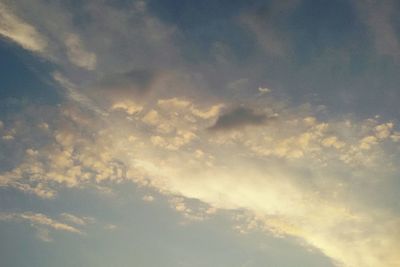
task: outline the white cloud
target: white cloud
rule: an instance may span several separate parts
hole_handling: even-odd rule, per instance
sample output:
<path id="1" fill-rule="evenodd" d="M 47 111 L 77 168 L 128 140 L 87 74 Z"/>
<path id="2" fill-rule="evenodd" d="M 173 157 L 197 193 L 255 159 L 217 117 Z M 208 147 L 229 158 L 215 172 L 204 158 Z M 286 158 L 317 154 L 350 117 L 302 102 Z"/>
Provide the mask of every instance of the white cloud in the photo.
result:
<path id="1" fill-rule="evenodd" d="M 113 110 L 122 110 L 126 112 L 127 114 L 132 115 L 133 115 L 142 111 L 143 107 L 129 100 L 124 100 L 126 101 L 119 101 L 114 103 L 111 108 Z"/>
<path id="2" fill-rule="evenodd" d="M 38 153 L 28 153 L 25 160 L 13 170 L 1 174 L 0 179 L 4 186 L 12 186 L 43 195 L 57 192 L 55 186 L 80 187 L 94 184 L 102 186 L 104 181 L 118 182 L 128 180 L 151 187 L 161 193 L 172 196 L 171 205 L 189 221 L 203 220 L 219 209 L 244 210 L 257 218 L 257 224 L 249 220 L 250 228 L 256 226 L 281 236 L 294 236 L 345 266 L 364 266 L 369 267 L 394 266 L 399 259 L 392 248 L 397 246 L 400 239 L 390 233 L 397 226 L 398 216 L 390 210 L 383 209 L 380 204 L 370 205 L 370 194 L 364 193 L 376 189 L 376 183 L 390 183 L 396 161 L 395 157 L 385 150 L 385 143 L 391 141 L 395 135 L 393 123 L 380 123 L 374 119 L 363 121 L 320 121 L 307 110 L 286 108 L 278 111 L 281 115 L 272 122 L 256 128 L 213 133 L 206 130 L 216 118 L 194 119 L 189 116 L 196 105 L 187 99 L 190 104 L 176 100 L 156 103 L 143 109 L 144 119 L 121 124 L 119 116 L 112 117 L 102 124 L 86 119 L 79 111 L 59 112 L 57 123 L 51 125 L 53 142 L 46 146 L 35 149 Z M 63 220 L 82 226 L 82 218 L 62 215 Z M 171 126 L 172 131 L 160 131 L 158 126 L 164 122 Z M 187 198 L 201 201 L 204 208 L 189 204 Z M 41 193 L 34 191 L 39 183 L 43 185 Z M 204 110 L 211 110 L 214 105 L 204 106 Z M 362 180 L 363 191 L 357 190 Z M 123 125 L 116 132 L 114 125 Z M 381 227 L 376 226 L 381 221 Z"/>
<path id="3" fill-rule="evenodd" d="M 266 87 L 259 87 L 258 90 L 261 95 L 270 93 L 271 91 L 272 90 Z"/>
<path id="4" fill-rule="evenodd" d="M 151 110 L 143 117 L 142 121 L 150 125 L 157 125 L 159 123 L 160 119 L 157 111 L 155 110 Z"/>
<path id="5" fill-rule="evenodd" d="M 192 107 L 191 111 L 193 115 L 194 115 L 203 119 L 209 119 L 215 117 L 219 114 L 220 110 L 223 106 L 222 104 L 219 104 L 212 106 L 207 110 L 202 110 L 195 107 Z"/>
<path id="6" fill-rule="evenodd" d="M 146 195 L 142 197 L 143 201 L 148 202 L 153 202 L 155 198 L 151 195 Z"/>
<path id="7" fill-rule="evenodd" d="M 394 124 L 392 122 L 388 122 L 388 123 L 381 124 L 376 126 L 374 130 L 377 138 L 381 139 L 385 139 L 389 137 L 393 128 Z"/>
<path id="8" fill-rule="evenodd" d="M 240 129 L 233 133 L 218 133 L 214 136 L 206 136 L 198 130 L 194 132 L 200 136 L 200 143 L 196 145 L 192 153 L 182 149 L 177 152 L 160 154 L 160 149 L 148 148 L 131 166 L 145 174 L 147 182 L 143 182 L 165 193 L 183 196 L 172 201 L 173 207 L 187 218 L 191 217 L 193 209 L 188 207 L 184 199 L 197 199 L 217 209 L 246 210 L 257 217 L 257 223 L 251 222 L 250 228 L 259 227 L 280 236 L 293 236 L 301 239 L 311 246 L 318 249 L 342 266 L 396 266 L 399 259 L 391 248 L 399 245 L 399 239 L 388 234 L 397 223 L 399 217 L 389 211 L 384 212 L 377 206 L 362 206 L 368 197 L 361 192 L 354 193 L 357 187 L 357 179 L 371 180 L 365 184 L 365 190 L 374 188 L 373 171 L 381 172 L 380 181 L 390 181 L 391 156 L 383 151 L 383 141 L 388 139 L 394 125 L 374 122 L 338 121 L 320 122 L 315 117 L 305 116 L 297 110 L 291 111 L 287 110 L 270 125 L 250 130 Z M 368 133 L 374 133 L 374 144 L 366 151 L 362 144 L 368 143 Z M 157 136 L 162 146 L 167 145 L 168 136 Z M 374 226 L 380 221 L 386 221 L 382 231 Z M 209 165 L 204 159 L 207 154 L 214 155 Z M 372 245 L 380 240 L 386 240 L 378 245 Z M 385 255 L 386 260 L 382 260 L 379 255 Z M 158 116 L 165 116 L 160 110 Z M 191 105 L 185 105 L 187 111 Z M 196 215 L 192 218 L 204 218 Z"/>
<path id="9" fill-rule="evenodd" d="M 45 37 L 36 30 L 35 27 L 27 23 L 13 14 L 11 10 L 4 4 L 0 2 L 0 35 L 16 43 L 24 48 L 33 52 L 44 53 L 47 46 L 47 42 Z"/>
<path id="10" fill-rule="evenodd" d="M 14 136 L 10 135 L 5 135 L 1 137 L 3 138 L 1 139 L 8 141 L 14 140 Z"/>
<path id="11" fill-rule="evenodd" d="M 42 240 L 48 242 L 52 240 L 49 234 L 49 229 L 53 230 L 67 232 L 77 234 L 84 234 L 79 229 L 67 224 L 53 219 L 43 214 L 39 213 L 26 212 L 20 213 L 14 213 L 0 212 L 0 221 L 25 222 L 29 223 L 33 227 L 37 230 L 37 236 Z"/>
<path id="12" fill-rule="evenodd" d="M 345 146 L 345 143 L 339 140 L 338 139 L 336 136 L 328 136 L 322 140 L 322 145 L 328 147 L 333 147 L 337 149 L 339 149 Z"/>
<path id="13" fill-rule="evenodd" d="M 68 213 L 62 213 L 61 215 L 60 213 L 60 218 L 63 220 L 76 225 L 84 226 L 88 224 L 92 223 L 95 221 L 94 218 L 90 217 L 81 217 Z"/>
<path id="14" fill-rule="evenodd" d="M 326 188 L 307 184 L 303 186 L 301 179 L 311 179 L 307 177 L 301 178 L 296 172 L 284 171 L 284 167 L 270 165 L 263 167 L 242 160 L 235 162 L 227 161 L 233 156 L 223 155 L 226 167 L 204 168 L 195 165 L 190 168 L 190 159 L 186 158 L 185 168 L 178 162 L 170 161 L 166 164 L 158 164 L 152 168 L 146 168 L 147 172 L 151 177 L 151 184 L 162 191 L 172 192 L 190 199 L 198 199 L 216 208 L 223 209 L 239 210 L 244 209 L 260 216 L 260 227 L 282 236 L 294 236 L 303 240 L 345 266 L 396 266 L 399 260 L 396 252 L 391 248 L 399 246 L 399 238 L 388 234 L 399 226 L 398 219 L 392 215 L 373 215 L 376 211 L 370 207 L 366 210 L 362 211 L 357 210 L 353 203 L 346 203 L 342 198 L 333 197 L 338 194 L 342 195 L 340 184 L 343 180 L 332 176 L 329 172 L 323 173 L 320 181 L 314 181 L 320 183 L 327 179 L 331 185 Z M 181 201 L 174 202 L 175 209 L 189 216 L 192 211 Z M 375 226 L 378 222 L 383 222 L 380 227 Z M 384 255 L 384 261 L 379 255 Z M 155 168 L 159 170 L 154 172 Z"/>
<path id="15" fill-rule="evenodd" d="M 164 99 L 158 100 L 157 104 L 161 107 L 165 109 L 184 109 L 191 105 L 191 102 L 187 100 L 181 99 L 175 97 L 175 98 L 168 99 Z"/>
<path id="16" fill-rule="evenodd" d="M 150 187 L 172 198 L 171 205 L 189 221 L 206 220 L 215 210 L 224 209 L 236 211 L 244 210 L 257 219 L 257 225 L 250 219 L 251 228 L 256 226 L 281 236 L 294 236 L 345 266 L 364 266 L 368 267 L 393 266 L 399 260 L 392 248 L 397 246 L 400 239 L 389 233 L 397 226 L 398 216 L 379 203 L 371 204 L 371 194 L 365 193 L 387 187 L 396 171 L 396 157 L 384 146 L 394 138 L 396 125 L 390 122 L 379 122 L 375 119 L 357 121 L 345 119 L 341 121 L 320 121 L 310 111 L 299 108 L 285 108 L 273 111 L 282 114 L 270 123 L 254 128 L 241 128 L 228 132 L 212 132 L 206 130 L 214 121 L 216 117 L 192 118 L 192 110 L 198 106 L 189 99 L 183 101 L 175 99 L 168 101 L 160 101 L 143 108 L 144 117 L 133 122 L 110 114 L 110 120 L 104 121 L 103 117 L 87 119 L 81 112 L 68 109 L 54 115 L 59 119 L 49 127 L 53 141 L 43 147 L 35 148 L 37 156 L 27 154 L 21 164 L 0 176 L 1 186 L 11 186 L 40 195 L 55 194 L 58 186 L 79 187 L 93 185 L 104 186 L 105 181 L 118 182 L 128 180 Z M 159 126 L 165 122 L 171 127 L 172 131 L 160 131 Z M 66 221 L 79 225 L 79 219 L 63 216 Z M 188 199 L 200 200 L 201 205 L 192 205 Z M 215 106 L 211 104 L 201 109 L 210 110 Z M 41 193 L 36 191 L 41 183 Z M 364 190 L 358 190 L 361 182 Z"/>

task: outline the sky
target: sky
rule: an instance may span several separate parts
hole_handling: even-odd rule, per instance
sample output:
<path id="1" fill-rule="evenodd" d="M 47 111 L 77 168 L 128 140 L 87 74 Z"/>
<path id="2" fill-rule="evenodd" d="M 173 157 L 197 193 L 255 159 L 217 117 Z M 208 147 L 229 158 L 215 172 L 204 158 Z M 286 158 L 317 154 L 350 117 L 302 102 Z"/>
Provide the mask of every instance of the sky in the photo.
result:
<path id="1" fill-rule="evenodd" d="M 400 267 L 400 163 L 400 89 L 400 2 L 393 0 L 248 0 L 138 0 L 0 0 L 0 265 L 6 267 L 95 266 L 194 267 Z"/>

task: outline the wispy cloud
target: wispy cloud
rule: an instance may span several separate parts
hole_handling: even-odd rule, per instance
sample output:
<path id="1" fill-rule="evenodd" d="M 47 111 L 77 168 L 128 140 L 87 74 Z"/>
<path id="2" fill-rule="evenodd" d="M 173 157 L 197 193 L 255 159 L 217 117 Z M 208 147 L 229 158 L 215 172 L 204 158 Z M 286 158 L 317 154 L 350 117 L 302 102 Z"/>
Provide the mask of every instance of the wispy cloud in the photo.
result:
<path id="1" fill-rule="evenodd" d="M 96 222 L 95 221 L 95 219 L 91 217 L 79 217 L 75 215 L 68 213 L 62 213 L 61 215 L 60 213 L 60 218 L 62 218 L 62 220 L 77 225 L 84 226 L 88 224 Z"/>
<path id="2" fill-rule="evenodd" d="M 292 0 L 286 1 L 272 1 L 264 6 L 258 7 L 250 12 L 243 14 L 240 18 L 240 22 L 254 33 L 256 39 L 259 45 L 268 55 L 282 57 L 290 56 L 292 50 L 289 33 L 281 29 L 280 30 L 282 17 L 286 16 L 292 12 L 297 7 L 301 4 L 302 0 Z"/>
<path id="3" fill-rule="evenodd" d="M 85 68 L 89 70 L 94 70 L 96 65 L 96 55 L 92 52 L 87 51 L 84 47 L 81 40 L 78 35 L 74 34 L 68 34 L 65 39 L 65 42 L 67 50 L 67 54 L 70 61 L 74 64 L 80 67 Z"/>
<path id="4" fill-rule="evenodd" d="M 93 101 L 78 90 L 75 85 L 71 82 L 59 72 L 54 72 L 53 75 L 53 79 L 59 83 L 62 87 L 64 89 L 67 91 L 67 95 L 71 100 L 75 101 L 81 105 L 82 106 L 98 114 L 103 116 L 107 116 L 107 113 L 100 109 Z"/>
<path id="5" fill-rule="evenodd" d="M 0 35 L 16 43 L 26 49 L 35 52 L 39 53 L 43 53 L 47 46 L 47 41 L 45 37 L 37 31 L 35 27 L 27 23 L 22 19 L 18 17 L 4 4 L 0 2 L 0 21 L 1 19 L 0 28 Z"/>
<path id="6" fill-rule="evenodd" d="M 25 222 L 29 223 L 30 225 L 38 230 L 38 237 L 44 241 L 52 241 L 52 240 L 49 234 L 49 229 L 58 231 L 62 231 L 77 234 L 83 234 L 83 232 L 77 228 L 66 223 L 61 222 L 57 220 L 51 218 L 41 213 L 24 212 L 22 213 L 14 213 L 0 212 L 0 221 Z"/>
<path id="7" fill-rule="evenodd" d="M 378 54 L 385 55 L 389 55 L 398 58 L 400 51 L 400 45 L 398 33 L 397 33 L 395 20 L 396 14 L 396 2 L 391 0 L 379 1 L 360 1 L 354 1 L 361 19 L 367 26 L 371 34 L 373 39 L 372 41 Z"/>

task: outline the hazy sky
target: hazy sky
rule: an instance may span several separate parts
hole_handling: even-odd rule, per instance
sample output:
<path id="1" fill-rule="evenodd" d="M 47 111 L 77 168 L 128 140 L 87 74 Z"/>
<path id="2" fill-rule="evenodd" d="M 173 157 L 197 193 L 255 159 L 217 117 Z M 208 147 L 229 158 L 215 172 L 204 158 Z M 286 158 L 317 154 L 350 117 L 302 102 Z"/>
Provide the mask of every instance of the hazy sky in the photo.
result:
<path id="1" fill-rule="evenodd" d="M 139 267 L 400 267 L 400 147 L 399 110 L 400 92 L 400 2 L 393 0 L 248 0 L 151 0 L 143 1 L 115 0 L 0 0 L 0 265 L 6 267 L 96 266 Z"/>

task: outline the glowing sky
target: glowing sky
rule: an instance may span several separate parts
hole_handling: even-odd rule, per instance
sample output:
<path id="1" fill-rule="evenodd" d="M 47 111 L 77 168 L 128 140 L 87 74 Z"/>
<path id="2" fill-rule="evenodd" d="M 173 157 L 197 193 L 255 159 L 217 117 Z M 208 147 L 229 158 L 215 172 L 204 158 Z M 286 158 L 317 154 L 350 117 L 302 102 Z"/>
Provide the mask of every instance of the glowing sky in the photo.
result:
<path id="1" fill-rule="evenodd" d="M 5 267 L 90 266 L 187 267 L 393 267 L 400 266 L 400 130 L 399 126 L 400 76 L 400 2 L 393 0 L 266 0 L 262 1 L 210 0 L 151 0 L 141 1 L 115 0 L 0 0 L 0 265 Z"/>

